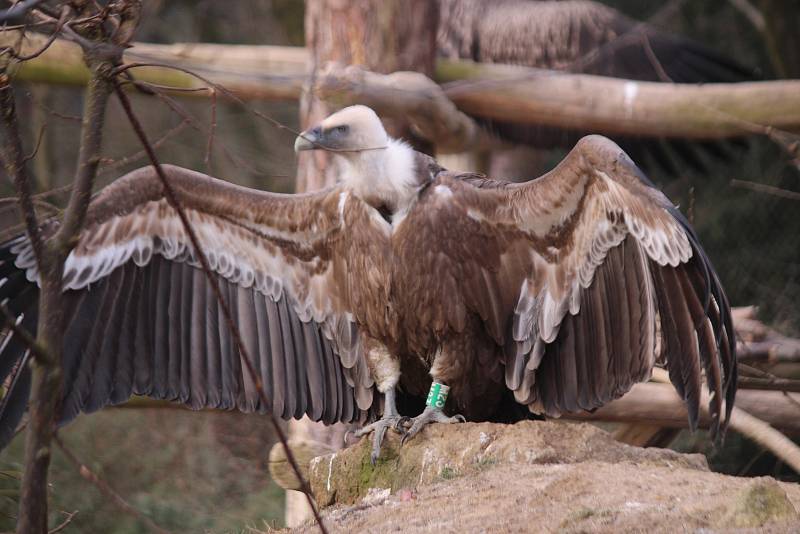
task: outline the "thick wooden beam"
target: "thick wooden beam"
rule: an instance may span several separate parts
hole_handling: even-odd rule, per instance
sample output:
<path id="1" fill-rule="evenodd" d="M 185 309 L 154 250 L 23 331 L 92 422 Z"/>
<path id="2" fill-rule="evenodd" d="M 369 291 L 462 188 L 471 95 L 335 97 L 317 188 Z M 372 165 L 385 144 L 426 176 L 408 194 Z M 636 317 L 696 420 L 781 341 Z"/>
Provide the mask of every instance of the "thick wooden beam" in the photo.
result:
<path id="1" fill-rule="evenodd" d="M 572 419 L 651 424 L 663 427 L 680 428 L 688 427 L 687 411 L 683 402 L 678 396 L 672 385 L 649 382 L 635 385 L 626 395 L 598 409 L 593 413 L 582 413 L 567 416 Z M 800 433 L 800 395 L 781 392 L 739 389 L 736 399 L 736 406 L 776 428 L 791 434 Z M 709 423 L 708 412 L 703 408 L 700 415 L 700 427 L 708 428 Z"/>
<path id="2" fill-rule="evenodd" d="M 800 131 L 800 80 L 698 85 L 640 82 L 509 66 L 438 60 L 432 78 L 442 85 L 443 93 L 462 112 L 479 117 L 564 127 L 577 127 L 610 135 L 621 134 L 709 139 L 723 138 L 761 131 L 763 126 Z M 306 49 L 289 47 L 189 44 L 158 45 L 139 43 L 125 53 L 126 62 L 160 62 L 190 68 L 227 87 L 243 98 L 297 100 L 307 78 L 309 57 Z M 49 83 L 84 84 L 89 77 L 77 46 L 58 39 L 47 52 L 20 67 L 16 74 L 19 79 Z M 356 93 L 376 107 L 397 111 L 400 88 L 386 92 L 387 83 L 379 76 L 350 75 L 341 68 L 336 75 L 316 82 L 327 89 L 327 97 L 336 98 L 334 88 L 338 85 L 342 93 Z M 184 73 L 154 68 L 137 68 L 132 71 L 140 80 L 184 89 L 201 87 L 203 83 Z M 402 98 L 404 109 L 410 113 L 427 105 L 431 97 L 428 91 L 413 90 Z M 0 46 L 13 45 L 17 39 L 15 32 L 0 32 Z M 23 50 L 35 50 L 45 37 L 32 36 L 26 42 Z M 186 95 L 204 96 L 202 91 Z"/>

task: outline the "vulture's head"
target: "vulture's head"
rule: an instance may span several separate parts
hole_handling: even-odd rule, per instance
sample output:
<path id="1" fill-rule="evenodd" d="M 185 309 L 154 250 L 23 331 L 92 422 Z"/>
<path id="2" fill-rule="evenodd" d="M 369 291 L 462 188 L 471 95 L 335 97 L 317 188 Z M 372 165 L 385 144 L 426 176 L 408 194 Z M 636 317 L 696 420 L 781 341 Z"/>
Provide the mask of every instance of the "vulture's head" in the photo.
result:
<path id="1" fill-rule="evenodd" d="M 389 142 L 389 138 L 377 114 L 371 109 L 362 105 L 355 105 L 343 109 L 329 116 L 318 125 L 303 132 L 297 137 L 294 147 L 296 152 L 307 150 L 325 150 L 348 157 L 356 157 L 362 152 L 386 149 Z"/>

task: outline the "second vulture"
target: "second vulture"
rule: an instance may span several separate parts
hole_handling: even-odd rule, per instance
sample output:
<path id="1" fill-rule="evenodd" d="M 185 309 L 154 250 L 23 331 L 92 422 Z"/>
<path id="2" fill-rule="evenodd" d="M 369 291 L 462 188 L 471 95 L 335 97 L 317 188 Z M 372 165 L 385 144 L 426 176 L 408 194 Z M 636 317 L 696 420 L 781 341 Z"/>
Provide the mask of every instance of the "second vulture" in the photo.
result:
<path id="1" fill-rule="evenodd" d="M 440 15 L 437 38 L 438 55 L 451 59 L 466 59 L 484 63 L 500 63 L 642 81 L 691 84 L 710 83 L 731 83 L 752 80 L 757 76 L 754 71 L 693 40 L 662 31 L 647 23 L 635 20 L 608 6 L 589 0 L 438 0 Z M 650 163 L 675 175 L 675 163 L 681 162 L 699 170 L 706 167 L 701 154 L 724 158 L 728 152 L 724 143 L 682 139 L 662 139 L 639 136 L 616 137 L 621 145 L 640 165 Z M 482 125 L 503 140 L 538 148 L 571 147 L 585 132 L 528 123 L 479 119 Z"/>
<path id="2" fill-rule="evenodd" d="M 690 426 L 696 427 L 703 383 L 708 385 L 713 433 L 723 430 L 736 394 L 735 346 L 728 302 L 715 272 L 688 223 L 663 194 L 654 188 L 618 146 L 600 136 L 584 137 L 554 170 L 528 183 L 514 184 L 448 171 L 400 141 L 389 138 L 374 111 L 356 105 L 338 112 L 297 138 L 295 150 L 330 150 L 343 178 L 339 185 L 309 194 L 283 195 L 242 188 L 189 170 L 163 167 L 196 234 L 266 392 L 266 403 L 259 397 L 186 231 L 152 167 L 136 170 L 106 187 L 91 202 L 85 228 L 65 264 L 63 282 L 68 308 L 64 316 L 64 387 L 60 421 L 125 401 L 133 394 L 177 401 L 198 409 L 208 407 L 273 413 L 284 418 L 308 417 L 326 423 L 377 420 L 361 433 L 374 430 L 374 458 L 387 428 L 398 428 L 410 438 L 429 422 L 513 420 L 533 411 L 551 416 L 598 408 L 649 377 L 654 365 L 663 364 L 688 408 Z M 35 331 L 38 272 L 28 238 L 23 235 L 0 246 L 0 296 L 22 326 Z M 7 331 L 0 347 L 0 379 L 8 388 L 0 406 L 0 446 L 8 442 L 24 413 L 30 387 L 29 354 L 23 341 Z M 425 410 L 405 426 L 395 403 L 396 393 L 428 400 Z"/>

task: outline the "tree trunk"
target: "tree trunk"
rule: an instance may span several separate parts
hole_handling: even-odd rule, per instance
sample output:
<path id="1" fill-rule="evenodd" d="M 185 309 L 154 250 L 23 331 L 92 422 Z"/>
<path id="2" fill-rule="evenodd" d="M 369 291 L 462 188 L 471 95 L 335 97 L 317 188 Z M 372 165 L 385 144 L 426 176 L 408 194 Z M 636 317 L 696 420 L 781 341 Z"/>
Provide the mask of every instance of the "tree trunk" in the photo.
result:
<path id="1" fill-rule="evenodd" d="M 312 83 L 316 73 L 329 62 L 358 66 L 374 72 L 387 73 L 403 70 L 418 71 L 432 78 L 435 64 L 435 43 L 438 20 L 438 4 L 425 0 L 307 0 L 306 5 L 305 25 L 306 45 L 310 54 L 310 75 Z M 327 163 L 328 155 L 320 151 L 305 152 L 300 156 L 297 180 L 297 191 L 314 190 L 336 182 Z M 301 98 L 301 124 L 304 129 L 317 123 L 335 111 L 306 90 Z M 401 123 L 386 124 L 391 135 L 408 139 L 419 149 L 427 150 L 431 149 L 420 144 Z"/>
<path id="2" fill-rule="evenodd" d="M 438 4 L 427 0 L 307 0 L 306 5 L 305 24 L 306 44 L 310 54 L 310 68 L 311 86 L 318 70 L 331 61 L 347 65 L 355 65 L 378 73 L 387 73 L 403 70 L 419 71 L 428 76 L 433 77 L 435 61 L 435 43 L 438 20 Z M 297 192 L 303 192 L 318 189 L 335 183 L 336 179 L 332 168 L 328 163 L 328 154 L 320 151 L 302 152 L 298 163 Z M 343 425 L 328 427 L 304 419 L 290 422 L 290 439 L 311 437 L 334 448 L 342 448 Z M 300 120 L 303 130 L 319 122 L 335 110 L 307 90 L 301 96 Z M 287 526 L 298 525 L 310 516 L 309 506 L 301 494 L 287 490 L 286 509 Z M 391 135 L 409 140 L 417 149 L 430 150 L 411 135 L 408 128 L 396 121 L 386 125 Z"/>

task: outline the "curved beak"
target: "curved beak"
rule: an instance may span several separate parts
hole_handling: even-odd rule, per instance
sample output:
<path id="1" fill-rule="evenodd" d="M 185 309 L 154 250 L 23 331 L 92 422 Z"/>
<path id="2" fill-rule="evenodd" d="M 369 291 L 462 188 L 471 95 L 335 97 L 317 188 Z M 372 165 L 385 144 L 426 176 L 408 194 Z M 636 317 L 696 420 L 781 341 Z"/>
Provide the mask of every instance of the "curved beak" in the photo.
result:
<path id="1" fill-rule="evenodd" d="M 296 138 L 294 146 L 295 153 L 296 152 L 308 150 L 313 150 L 319 147 L 320 141 L 321 127 L 315 127 L 317 128 L 310 129 L 303 132 Z"/>

